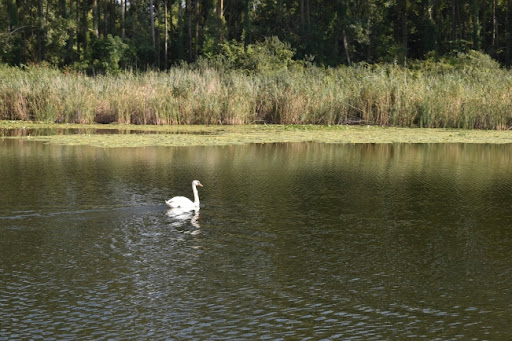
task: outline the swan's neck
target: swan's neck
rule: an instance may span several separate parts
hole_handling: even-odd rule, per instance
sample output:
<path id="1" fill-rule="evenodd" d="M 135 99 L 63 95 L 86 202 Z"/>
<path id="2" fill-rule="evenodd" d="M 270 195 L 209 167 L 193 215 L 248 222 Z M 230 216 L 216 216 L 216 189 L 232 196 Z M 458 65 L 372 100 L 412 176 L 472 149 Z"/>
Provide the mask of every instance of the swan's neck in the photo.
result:
<path id="1" fill-rule="evenodd" d="M 194 198 L 194 206 L 199 207 L 199 198 L 198 191 L 195 185 L 192 185 Z"/>

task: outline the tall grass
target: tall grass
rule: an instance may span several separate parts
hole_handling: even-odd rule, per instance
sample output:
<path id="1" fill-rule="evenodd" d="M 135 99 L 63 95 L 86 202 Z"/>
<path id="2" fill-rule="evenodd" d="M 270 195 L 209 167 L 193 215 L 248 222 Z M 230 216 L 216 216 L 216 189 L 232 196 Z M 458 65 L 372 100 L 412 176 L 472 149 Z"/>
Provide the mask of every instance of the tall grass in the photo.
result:
<path id="1" fill-rule="evenodd" d="M 249 74 L 238 71 L 204 68 L 176 67 L 167 72 L 126 72 L 113 76 L 88 77 L 82 74 L 64 72 L 45 68 L 33 67 L 24 70 L 0 65 L 0 119 L 84 123 L 187 124 L 239 124 L 258 123 L 301 124 L 365 124 L 407 127 L 441 127 L 477 129 L 508 129 L 512 127 L 512 72 L 504 69 L 490 69 L 467 68 L 441 70 L 425 68 L 409 69 L 392 65 L 360 66 L 333 69 L 308 68 L 272 73 Z"/>

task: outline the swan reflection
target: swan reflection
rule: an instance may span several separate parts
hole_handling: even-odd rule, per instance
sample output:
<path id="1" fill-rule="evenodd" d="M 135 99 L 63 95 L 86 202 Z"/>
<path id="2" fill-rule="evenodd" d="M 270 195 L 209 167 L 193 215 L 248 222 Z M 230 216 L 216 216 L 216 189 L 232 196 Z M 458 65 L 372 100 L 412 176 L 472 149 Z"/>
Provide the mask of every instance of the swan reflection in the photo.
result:
<path id="1" fill-rule="evenodd" d="M 188 222 L 193 226 L 200 229 L 199 220 L 199 209 L 192 210 L 180 208 L 174 208 L 167 210 L 166 215 L 174 220 L 171 226 L 177 227 L 182 226 Z"/>

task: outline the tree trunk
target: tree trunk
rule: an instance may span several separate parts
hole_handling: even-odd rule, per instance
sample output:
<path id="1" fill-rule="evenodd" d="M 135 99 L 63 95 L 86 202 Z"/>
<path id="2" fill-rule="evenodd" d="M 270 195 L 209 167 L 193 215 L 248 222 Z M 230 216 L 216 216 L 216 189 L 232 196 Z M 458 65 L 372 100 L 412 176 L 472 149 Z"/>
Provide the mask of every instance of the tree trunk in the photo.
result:
<path id="1" fill-rule="evenodd" d="M 169 37 L 168 32 L 168 5 L 167 0 L 164 0 L 164 25 L 165 29 L 164 38 L 164 68 L 167 69 L 168 63 L 168 41 Z M 171 14 L 172 12 L 172 6 L 171 8 Z"/>
<path id="2" fill-rule="evenodd" d="M 73 57 L 73 48 L 75 36 L 75 31 L 72 26 L 68 24 L 68 39 L 66 43 L 66 52 L 65 63 L 68 64 L 72 62 L 74 58 Z M 69 0 L 69 16 L 66 12 L 64 18 L 73 17 L 73 1 Z M 65 1 L 63 1 L 64 3 L 64 7 L 65 5 Z M 65 11 L 65 6 L 64 8 L 64 13 Z"/>
<path id="3" fill-rule="evenodd" d="M 39 0 L 38 3 L 38 39 L 38 61 L 39 63 L 44 60 L 44 39 L 43 18 L 43 0 Z"/>
<path id="4" fill-rule="evenodd" d="M 160 13 L 161 11 L 160 6 L 160 2 L 161 1 L 157 0 L 156 5 L 156 9 L 155 20 L 158 24 L 155 29 L 156 39 L 157 56 L 156 61 L 158 68 L 162 67 L 161 66 L 161 39 L 159 26 L 160 26 L 161 17 Z"/>
<path id="5" fill-rule="evenodd" d="M 125 37 L 125 16 L 126 0 L 121 0 L 121 19 L 120 23 L 121 29 L 121 36 L 124 41 Z"/>
<path id="6" fill-rule="evenodd" d="M 345 29 L 344 28 L 342 32 L 343 36 L 343 40 L 344 48 L 348 65 L 352 64 L 351 63 L 351 61 L 349 53 L 349 49 L 347 37 Z"/>
<path id="7" fill-rule="evenodd" d="M 99 15 L 98 4 L 98 0 L 93 0 L 93 30 L 96 37 L 99 37 Z"/>
<path id="8" fill-rule="evenodd" d="M 493 5 L 492 10 L 492 26 L 493 24 L 492 31 L 492 43 L 493 51 L 497 50 L 496 49 L 497 43 L 497 32 L 498 28 L 496 12 L 496 8 L 497 4 L 496 5 L 496 0 L 493 0 L 492 5 Z"/>
<path id="9" fill-rule="evenodd" d="M 8 32 L 12 31 L 17 27 L 19 23 L 18 14 L 18 9 L 17 5 L 16 0 L 8 0 L 8 9 L 9 13 L 8 20 Z"/>
<path id="10" fill-rule="evenodd" d="M 77 0 L 76 5 L 76 46 L 78 55 L 80 55 L 80 33 L 80 2 Z"/>
<path id="11" fill-rule="evenodd" d="M 87 26 L 87 14 L 88 12 L 85 3 L 83 3 L 82 10 L 82 33 L 83 35 L 82 40 L 83 38 L 82 45 L 84 53 L 87 49 L 88 42 L 87 35 L 88 30 Z"/>
<path id="12" fill-rule="evenodd" d="M 245 33 L 244 40 L 244 44 L 247 48 L 248 43 L 249 45 L 251 40 L 250 17 L 250 5 L 249 0 L 245 0 L 244 17 L 244 29 Z"/>
<path id="13" fill-rule="evenodd" d="M 305 0 L 300 0 L 300 28 L 303 33 L 305 29 Z"/>
<path id="14" fill-rule="evenodd" d="M 185 35 L 185 28 L 184 17 L 183 8 L 181 4 L 181 0 L 178 4 L 178 25 L 177 30 L 178 32 L 177 50 L 177 59 L 180 60 L 184 60 L 185 58 L 185 41 L 184 43 Z"/>
<path id="15" fill-rule="evenodd" d="M 404 60 L 400 62 L 405 62 L 407 56 L 408 44 L 408 31 L 407 18 L 408 4 L 408 0 L 401 0 L 401 11 L 400 9 L 401 15 L 401 40 L 403 52 L 403 58 Z"/>
<path id="16" fill-rule="evenodd" d="M 194 60 L 197 60 L 199 54 L 200 34 L 200 18 L 201 20 L 199 1 L 195 0 L 195 29 L 194 50 Z"/>
<path id="17" fill-rule="evenodd" d="M 218 19 L 221 19 L 221 21 L 223 17 L 224 5 L 224 0 L 217 0 L 217 8 L 216 10 Z"/>
<path id="18" fill-rule="evenodd" d="M 424 12 L 422 15 L 424 24 L 423 39 L 424 43 L 423 54 L 425 54 L 431 51 L 437 51 L 437 31 L 433 13 L 434 2 L 431 0 L 425 2 Z"/>
<path id="19" fill-rule="evenodd" d="M 155 48 L 155 30 L 154 13 L 154 9 L 153 0 L 150 0 L 150 6 L 149 4 L 150 10 L 150 17 L 151 31 L 152 43 L 152 47 Z"/>
<path id="20" fill-rule="evenodd" d="M 66 19 L 67 17 L 67 15 L 66 4 L 64 0 L 59 0 L 60 14 L 62 18 Z"/>
<path id="21" fill-rule="evenodd" d="M 456 17 L 456 0 L 452 0 L 452 20 L 451 39 L 453 42 L 456 41 L 457 37 L 456 30 L 457 26 Z"/>
<path id="22" fill-rule="evenodd" d="M 193 57 L 193 44 L 192 25 L 192 17 L 193 13 L 192 6 L 192 2 L 191 0 L 187 0 L 186 6 L 188 18 L 188 61 L 192 63 Z"/>
<path id="23" fill-rule="evenodd" d="M 217 13 L 217 34 L 218 44 L 222 43 L 224 40 L 224 23 L 225 25 L 224 16 L 224 0 L 217 0 L 216 15 Z"/>
<path id="24" fill-rule="evenodd" d="M 308 31 L 312 30 L 311 29 L 311 19 L 310 4 L 310 0 L 306 0 L 306 20 Z"/>
<path id="25" fill-rule="evenodd" d="M 334 40 L 334 58 L 339 60 L 341 50 L 340 47 L 340 41 L 342 42 L 345 53 L 346 62 L 350 65 L 351 62 L 347 35 L 346 32 L 347 5 L 345 1 L 341 0 L 338 0 L 335 8 L 336 12 L 336 28 L 333 36 Z"/>
<path id="26" fill-rule="evenodd" d="M 506 42 L 506 61 L 509 66 L 512 64 L 512 0 L 508 0 L 507 5 L 507 18 L 506 16 L 507 23 L 507 27 L 508 29 L 506 37 L 507 41 Z"/>
<path id="27" fill-rule="evenodd" d="M 473 0 L 472 3 L 472 8 L 473 26 L 472 30 L 473 42 L 473 49 L 475 50 L 479 50 L 480 46 L 479 41 L 480 30 L 479 13 L 479 0 Z"/>
<path id="28" fill-rule="evenodd" d="M 109 0 L 103 0 L 103 22 L 103 36 L 106 37 L 108 33 L 108 22 L 109 18 L 108 3 Z"/>

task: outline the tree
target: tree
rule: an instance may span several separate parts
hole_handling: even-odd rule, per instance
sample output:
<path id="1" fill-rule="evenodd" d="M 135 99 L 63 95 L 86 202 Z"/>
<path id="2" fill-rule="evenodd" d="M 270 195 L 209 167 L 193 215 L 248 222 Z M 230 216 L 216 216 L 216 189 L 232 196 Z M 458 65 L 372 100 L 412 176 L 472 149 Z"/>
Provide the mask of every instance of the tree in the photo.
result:
<path id="1" fill-rule="evenodd" d="M 127 45 L 125 64 L 140 67 L 166 67 L 184 60 L 194 62 L 200 57 L 213 58 L 222 51 L 222 44 L 233 41 L 240 42 L 246 47 L 274 36 L 287 43 L 296 51 L 295 58 L 307 58 L 323 65 L 351 64 L 361 62 L 404 62 L 408 59 L 447 55 L 472 49 L 487 53 L 507 65 L 512 65 L 512 0 L 298 0 L 42 0 L 1 0 L 0 5 L 0 60 L 12 64 L 49 63 L 58 66 L 69 66 L 81 68 L 92 63 L 91 57 L 95 43 L 99 38 L 118 37 Z"/>

